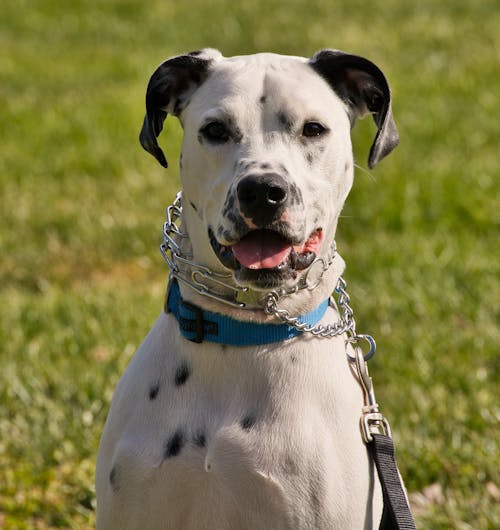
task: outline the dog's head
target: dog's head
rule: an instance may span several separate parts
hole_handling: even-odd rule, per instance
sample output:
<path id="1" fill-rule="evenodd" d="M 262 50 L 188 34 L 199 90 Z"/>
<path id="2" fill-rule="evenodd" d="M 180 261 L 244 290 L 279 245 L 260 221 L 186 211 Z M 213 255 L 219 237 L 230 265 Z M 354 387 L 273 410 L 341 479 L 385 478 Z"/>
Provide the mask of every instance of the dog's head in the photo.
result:
<path id="1" fill-rule="evenodd" d="M 334 236 L 339 215 L 352 184 L 353 160 L 350 131 L 356 119 L 370 113 L 378 127 L 368 161 L 370 169 L 398 144 L 398 136 L 391 110 L 391 92 L 384 75 L 373 63 L 361 57 L 334 50 L 322 50 L 309 59 L 269 54 L 224 58 L 217 50 L 206 49 L 170 59 L 161 64 L 151 77 L 146 94 L 146 115 L 140 137 L 141 143 L 165 168 L 168 163 L 157 141 L 168 112 L 178 117 L 184 129 L 181 168 L 186 228 L 192 241 L 195 261 L 218 269 L 231 270 L 237 283 L 259 289 L 294 284 L 317 256 L 326 255 Z"/>

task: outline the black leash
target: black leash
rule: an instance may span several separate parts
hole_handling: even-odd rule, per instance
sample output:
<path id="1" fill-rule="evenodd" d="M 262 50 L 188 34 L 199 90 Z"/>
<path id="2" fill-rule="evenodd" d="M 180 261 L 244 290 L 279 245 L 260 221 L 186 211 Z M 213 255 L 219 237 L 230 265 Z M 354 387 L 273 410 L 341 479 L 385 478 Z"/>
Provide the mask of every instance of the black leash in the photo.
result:
<path id="1" fill-rule="evenodd" d="M 368 442 L 367 447 L 371 456 L 375 463 L 382 489 L 383 495 L 383 512 L 379 530 L 416 530 L 416 528 L 402 484 L 396 461 L 393 440 L 389 435 L 372 433 L 372 441 Z"/>
<path id="2" fill-rule="evenodd" d="M 369 375 L 366 361 L 357 343 L 360 336 L 356 336 L 349 341 L 354 345 L 354 357 L 348 355 L 355 368 L 364 396 L 364 404 L 360 421 L 361 433 L 369 453 L 373 459 L 376 467 L 383 494 L 383 512 L 379 530 L 417 530 L 411 513 L 396 462 L 394 446 L 388 422 L 379 409 L 375 398 L 372 381 Z"/>

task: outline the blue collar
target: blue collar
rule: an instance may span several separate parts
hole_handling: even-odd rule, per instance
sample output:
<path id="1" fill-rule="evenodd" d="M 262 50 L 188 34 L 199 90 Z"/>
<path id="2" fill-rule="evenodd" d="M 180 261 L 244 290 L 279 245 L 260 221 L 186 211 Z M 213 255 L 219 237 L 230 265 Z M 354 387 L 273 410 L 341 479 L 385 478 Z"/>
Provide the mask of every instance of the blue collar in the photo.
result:
<path id="1" fill-rule="evenodd" d="M 302 333 L 288 324 L 264 324 L 239 321 L 221 314 L 206 311 L 182 299 L 177 281 L 173 281 L 168 296 L 166 307 L 177 319 L 181 333 L 188 340 L 199 343 L 206 341 L 236 346 L 259 345 L 287 340 Z M 299 322 L 314 325 L 321 320 L 326 311 L 329 303 L 328 299 L 312 311 L 300 317 Z"/>

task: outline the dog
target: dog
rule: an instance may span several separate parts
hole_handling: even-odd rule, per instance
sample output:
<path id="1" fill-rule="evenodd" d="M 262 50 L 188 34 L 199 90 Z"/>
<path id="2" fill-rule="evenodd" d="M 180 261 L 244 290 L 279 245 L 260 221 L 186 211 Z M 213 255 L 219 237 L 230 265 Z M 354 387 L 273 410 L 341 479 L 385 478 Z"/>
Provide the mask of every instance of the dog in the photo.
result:
<path id="1" fill-rule="evenodd" d="M 339 308 L 326 303 L 345 267 L 333 245 L 338 219 L 353 181 L 353 158 L 350 131 L 357 119 L 371 113 L 377 129 L 368 160 L 370 169 L 398 145 L 398 135 L 392 114 L 390 86 L 381 70 L 367 59 L 336 50 L 320 50 L 310 59 L 266 53 L 224 58 L 219 51 L 209 48 L 165 60 L 153 73 L 146 91 L 146 114 L 140 136 L 142 146 L 167 168 L 167 159 L 157 141 L 168 113 L 179 118 L 184 131 L 181 157 L 182 207 L 173 207 L 179 226 L 170 218 L 165 232 L 172 270 L 166 307 L 136 353 L 116 388 L 100 444 L 96 472 L 97 530 L 140 529 L 179 529 L 194 530 L 365 529 L 378 528 L 383 506 L 380 484 L 360 433 L 359 419 L 364 397 L 350 366 L 346 332 L 327 338 L 298 329 L 311 316 L 310 328 L 339 321 Z M 285 327 L 294 332 L 284 337 L 272 335 Z"/>

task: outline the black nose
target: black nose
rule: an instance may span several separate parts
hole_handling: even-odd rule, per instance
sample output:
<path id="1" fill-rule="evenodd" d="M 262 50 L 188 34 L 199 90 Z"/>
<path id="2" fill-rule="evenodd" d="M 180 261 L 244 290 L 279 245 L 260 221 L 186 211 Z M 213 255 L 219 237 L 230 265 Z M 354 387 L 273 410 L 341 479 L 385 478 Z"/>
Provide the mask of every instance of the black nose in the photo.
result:
<path id="1" fill-rule="evenodd" d="M 269 224 L 278 219 L 281 215 L 284 209 L 288 196 L 289 187 L 286 181 L 280 176 L 276 174 L 267 174 L 263 175 L 251 175 L 244 178 L 240 181 L 237 187 L 237 193 L 240 209 L 244 216 L 250 218 L 255 225 L 261 227 Z"/>

